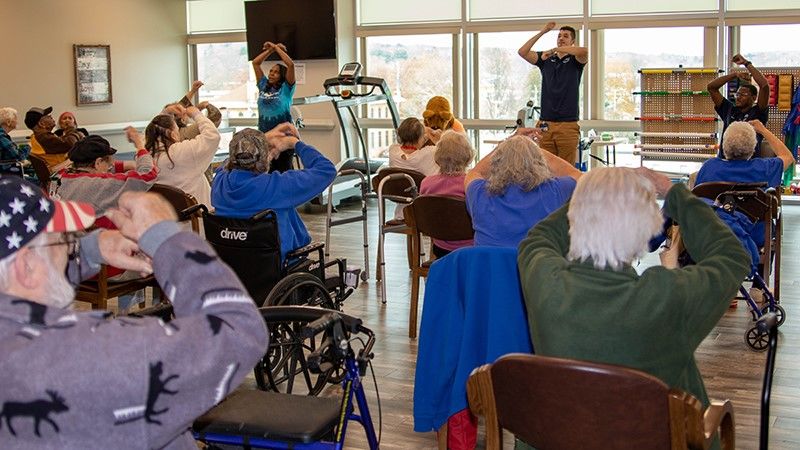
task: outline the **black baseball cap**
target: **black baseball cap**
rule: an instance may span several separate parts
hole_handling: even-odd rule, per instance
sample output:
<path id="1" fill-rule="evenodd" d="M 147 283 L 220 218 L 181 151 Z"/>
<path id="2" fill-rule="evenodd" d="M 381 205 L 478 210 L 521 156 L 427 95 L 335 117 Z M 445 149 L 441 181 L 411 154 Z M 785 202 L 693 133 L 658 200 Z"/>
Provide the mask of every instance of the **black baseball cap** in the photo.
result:
<path id="1" fill-rule="evenodd" d="M 45 108 L 33 107 L 27 111 L 25 117 L 24 122 L 27 127 L 32 130 L 44 116 L 51 114 L 53 109 L 51 105 L 50 107 Z"/>
<path id="2" fill-rule="evenodd" d="M 98 157 L 103 157 L 115 154 L 117 150 L 113 148 L 107 140 L 98 135 L 90 135 L 74 144 L 68 155 L 69 159 L 75 163 L 86 163 L 95 161 Z"/>

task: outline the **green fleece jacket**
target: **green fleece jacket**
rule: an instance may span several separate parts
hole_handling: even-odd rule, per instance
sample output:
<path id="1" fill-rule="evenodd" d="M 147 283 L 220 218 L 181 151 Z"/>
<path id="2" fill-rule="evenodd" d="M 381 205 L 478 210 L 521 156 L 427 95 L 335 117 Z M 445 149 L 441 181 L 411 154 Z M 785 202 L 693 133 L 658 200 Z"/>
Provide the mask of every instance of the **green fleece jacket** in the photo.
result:
<path id="1" fill-rule="evenodd" d="M 677 184 L 668 191 L 666 202 L 668 215 L 679 223 L 686 248 L 698 264 L 679 269 L 666 269 L 660 266 L 648 268 L 639 276 L 629 264 L 617 271 L 596 269 L 591 261 L 580 262 L 566 260 L 570 245 L 567 206 L 555 212 L 532 229 L 519 246 L 518 264 L 535 354 L 595 361 L 632 367 L 654 375 L 669 385 L 690 392 L 708 406 L 709 402 L 693 353 L 725 312 L 738 287 L 749 271 L 749 259 L 736 237 L 716 216 L 712 209 L 692 195 L 683 185 Z M 597 233 L 617 233 L 625 230 L 601 230 Z"/>

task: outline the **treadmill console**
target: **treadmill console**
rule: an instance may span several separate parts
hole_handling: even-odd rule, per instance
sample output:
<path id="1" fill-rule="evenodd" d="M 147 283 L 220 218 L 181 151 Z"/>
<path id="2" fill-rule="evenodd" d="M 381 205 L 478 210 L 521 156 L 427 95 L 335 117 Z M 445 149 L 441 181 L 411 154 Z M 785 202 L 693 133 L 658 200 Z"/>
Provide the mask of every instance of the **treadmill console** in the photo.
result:
<path id="1" fill-rule="evenodd" d="M 345 64 L 340 71 L 338 76 L 338 80 L 343 83 L 355 81 L 359 76 L 362 68 L 361 64 L 357 62 L 351 62 Z"/>

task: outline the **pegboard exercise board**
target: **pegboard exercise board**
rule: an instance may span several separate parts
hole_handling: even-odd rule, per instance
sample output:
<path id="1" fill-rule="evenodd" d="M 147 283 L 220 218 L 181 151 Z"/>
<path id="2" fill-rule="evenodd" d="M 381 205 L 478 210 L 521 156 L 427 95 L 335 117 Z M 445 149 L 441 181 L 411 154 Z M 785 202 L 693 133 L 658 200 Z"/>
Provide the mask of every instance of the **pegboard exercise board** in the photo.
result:
<path id="1" fill-rule="evenodd" d="M 800 67 L 764 67 L 756 66 L 761 73 L 766 77 L 773 75 L 791 75 L 790 85 L 787 85 L 785 81 L 782 87 L 779 81 L 778 90 L 784 90 L 789 94 L 782 94 L 789 96 L 789 104 L 788 108 L 783 108 L 776 104 L 770 104 L 768 107 L 768 120 L 766 125 L 769 130 L 778 137 L 783 138 L 782 129 L 786 119 L 791 109 L 791 100 L 800 80 Z M 728 85 L 728 96 L 729 100 L 734 101 L 732 95 L 740 85 L 736 81 Z M 731 69 L 730 73 L 735 73 L 748 72 L 744 68 Z M 777 93 L 775 93 L 777 101 Z"/>
<path id="2" fill-rule="evenodd" d="M 642 132 L 638 133 L 641 142 L 637 146 L 643 164 L 645 160 L 677 161 L 703 161 L 716 155 L 717 151 L 717 127 L 718 119 L 706 88 L 708 83 L 719 76 L 720 71 L 715 68 L 665 68 L 661 69 L 640 69 L 641 91 L 633 94 L 640 96 L 640 118 Z"/>

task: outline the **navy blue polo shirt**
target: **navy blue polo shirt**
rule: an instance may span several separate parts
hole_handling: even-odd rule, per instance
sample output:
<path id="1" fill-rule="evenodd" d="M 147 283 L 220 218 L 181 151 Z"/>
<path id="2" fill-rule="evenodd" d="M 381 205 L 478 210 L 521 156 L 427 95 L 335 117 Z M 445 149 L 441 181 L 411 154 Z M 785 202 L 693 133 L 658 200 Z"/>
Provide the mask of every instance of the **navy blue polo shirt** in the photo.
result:
<path id="1" fill-rule="evenodd" d="M 561 59 L 555 53 L 545 61 L 542 57 L 542 52 L 537 52 L 538 59 L 535 65 L 541 70 L 542 78 L 541 111 L 541 119 L 547 121 L 558 121 L 573 122 L 579 120 L 579 86 L 585 64 L 578 62 L 574 56 L 568 54 Z"/>
<path id="2" fill-rule="evenodd" d="M 741 121 L 759 120 L 766 125 L 768 118 L 768 110 L 760 108 L 755 104 L 745 112 L 728 99 L 723 98 L 722 102 L 715 110 L 723 123 L 723 127 L 722 136 L 723 136 L 729 125 L 734 122 Z M 764 137 L 757 133 L 757 142 L 753 157 L 761 157 L 761 144 Z M 722 138 L 721 136 L 718 156 L 724 158 L 722 143 Z"/>

